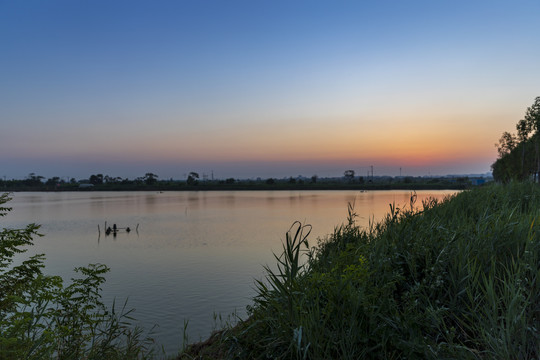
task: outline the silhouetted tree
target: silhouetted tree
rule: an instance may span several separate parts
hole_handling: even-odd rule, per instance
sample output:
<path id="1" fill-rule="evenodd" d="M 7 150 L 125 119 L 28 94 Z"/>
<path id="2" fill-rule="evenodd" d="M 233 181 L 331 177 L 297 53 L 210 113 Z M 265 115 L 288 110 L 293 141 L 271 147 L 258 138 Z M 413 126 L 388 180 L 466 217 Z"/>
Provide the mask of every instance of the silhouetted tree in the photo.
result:
<path id="1" fill-rule="evenodd" d="M 146 173 L 144 178 L 147 185 L 152 185 L 156 183 L 157 181 L 158 175 L 151 173 Z"/>
<path id="2" fill-rule="evenodd" d="M 498 144 L 494 144 L 496 145 L 498 151 L 499 157 L 503 157 L 504 155 L 508 154 L 513 150 L 514 150 L 518 143 L 516 136 L 508 132 L 504 132 L 499 140 Z"/>
<path id="3" fill-rule="evenodd" d="M 24 182 L 27 185 L 31 186 L 35 186 L 42 185 L 42 183 L 41 181 L 45 178 L 42 176 L 37 175 L 34 173 L 30 173 L 27 178 Z"/>
<path id="4" fill-rule="evenodd" d="M 46 181 L 46 185 L 49 186 L 55 186 L 63 182 L 60 178 L 61 177 L 53 177 L 51 178 L 50 178 Z"/>
<path id="5" fill-rule="evenodd" d="M 536 168 L 534 173 L 535 179 L 540 171 L 540 136 L 538 136 L 540 129 L 540 97 L 536 97 L 535 101 L 531 107 L 528 107 L 525 116 L 525 121 L 530 124 L 531 128 L 535 131 L 536 139 L 535 144 Z"/>
<path id="6" fill-rule="evenodd" d="M 523 119 L 518 122 L 516 126 L 517 134 L 517 139 L 519 143 L 524 144 L 528 140 L 529 136 L 532 131 L 532 123 Z M 525 159 L 525 152 L 526 146 L 521 146 L 522 151 L 521 152 L 521 169 L 522 177 L 526 176 L 525 173 L 525 165 L 524 167 Z"/>
<path id="7" fill-rule="evenodd" d="M 346 170 L 344 173 L 344 177 L 350 181 L 353 181 L 355 175 L 355 171 L 353 170 Z"/>
<path id="8" fill-rule="evenodd" d="M 98 174 L 96 175 L 91 175 L 89 179 L 89 182 L 94 185 L 104 184 L 103 183 L 103 176 L 102 174 Z"/>
<path id="9" fill-rule="evenodd" d="M 522 180 L 530 178 L 532 174 L 537 181 L 540 168 L 540 97 L 536 97 L 533 105 L 527 108 L 524 119 L 519 120 L 516 125 L 517 135 L 504 132 L 496 145 L 498 152 L 498 158 L 492 165 L 493 177 L 498 181 L 507 182 L 513 179 Z"/>
<path id="10" fill-rule="evenodd" d="M 190 172 L 188 176 L 187 181 L 186 181 L 188 185 L 196 185 L 198 184 L 199 174 L 195 172 Z"/>

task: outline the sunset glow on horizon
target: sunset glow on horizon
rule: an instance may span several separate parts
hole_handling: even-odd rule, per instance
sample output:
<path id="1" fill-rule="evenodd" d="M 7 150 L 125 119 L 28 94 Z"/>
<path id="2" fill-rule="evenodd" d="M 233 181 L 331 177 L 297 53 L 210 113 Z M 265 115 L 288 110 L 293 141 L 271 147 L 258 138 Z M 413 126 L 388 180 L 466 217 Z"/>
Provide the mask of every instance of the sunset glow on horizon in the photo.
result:
<path id="1" fill-rule="evenodd" d="M 133 178 L 152 171 L 162 178 L 182 179 L 191 171 L 216 174 L 219 178 L 281 177 L 302 175 L 339 176 L 348 168 L 363 176 L 372 165 L 380 175 L 433 175 L 487 173 L 498 155 L 494 146 L 503 131 L 512 131 L 536 96 L 540 96 L 539 46 L 540 5 L 537 1 L 487 2 L 380 1 L 376 2 L 270 1 L 266 2 L 110 1 L 77 2 L 48 0 L 0 3 L 0 37 L 3 50 L 0 59 L 0 177 L 22 178 L 32 172 L 44 176 L 85 178 L 96 173 Z"/>

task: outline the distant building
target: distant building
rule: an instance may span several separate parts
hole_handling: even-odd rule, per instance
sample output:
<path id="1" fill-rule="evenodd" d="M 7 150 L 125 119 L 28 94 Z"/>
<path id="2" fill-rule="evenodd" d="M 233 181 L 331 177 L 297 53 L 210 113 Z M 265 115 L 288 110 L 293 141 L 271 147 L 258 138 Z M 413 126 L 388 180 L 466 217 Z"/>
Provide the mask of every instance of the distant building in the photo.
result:
<path id="1" fill-rule="evenodd" d="M 482 185 L 486 183 L 486 179 L 484 178 L 476 178 L 469 180 L 471 181 L 471 185 L 476 186 Z"/>

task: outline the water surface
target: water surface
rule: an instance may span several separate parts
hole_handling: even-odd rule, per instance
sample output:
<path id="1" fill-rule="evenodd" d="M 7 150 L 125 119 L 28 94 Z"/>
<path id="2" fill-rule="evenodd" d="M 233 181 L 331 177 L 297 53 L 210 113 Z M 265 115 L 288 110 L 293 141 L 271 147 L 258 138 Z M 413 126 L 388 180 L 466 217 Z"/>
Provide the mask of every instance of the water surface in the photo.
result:
<path id="1" fill-rule="evenodd" d="M 323 237 L 332 232 L 334 227 L 346 221 L 348 203 L 354 202 L 359 224 L 366 227 L 370 219 L 379 219 L 387 213 L 390 203 L 408 207 L 411 191 L 220 191 L 214 192 L 105 192 L 14 193 L 9 204 L 14 210 L 6 217 L 0 220 L 3 227 L 19 227 L 34 222 L 42 225 L 40 232 L 46 236 L 35 239 L 35 245 L 27 254 L 46 253 L 46 272 L 68 279 L 74 275 L 73 268 L 91 263 L 104 263 L 111 268 L 103 292 L 105 303 L 110 305 L 115 297 L 118 304 L 129 298 L 128 306 L 136 309 L 135 316 L 147 330 L 158 323 L 154 336 L 171 355 L 181 347 L 184 321 L 189 319 L 188 334 L 191 342 L 207 337 L 215 325 L 214 313 L 225 316 L 235 311 L 242 317 L 254 293 L 253 278 L 263 278 L 262 264 L 274 265 L 272 252 L 279 252 L 286 232 L 295 220 L 312 225 L 311 244 L 316 245 L 318 237 Z M 418 191 L 417 205 L 427 197 L 441 198 L 456 191 Z M 130 233 L 121 232 L 116 237 L 104 235 L 104 223 L 133 229 Z"/>

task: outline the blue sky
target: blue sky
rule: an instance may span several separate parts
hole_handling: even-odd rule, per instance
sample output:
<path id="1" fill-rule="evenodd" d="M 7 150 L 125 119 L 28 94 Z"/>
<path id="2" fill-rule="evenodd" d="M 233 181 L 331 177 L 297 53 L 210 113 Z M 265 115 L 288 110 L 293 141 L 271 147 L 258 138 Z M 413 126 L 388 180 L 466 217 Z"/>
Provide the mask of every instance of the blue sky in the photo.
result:
<path id="1" fill-rule="evenodd" d="M 191 170 L 223 177 L 335 176 L 350 168 L 363 175 L 372 164 L 379 174 L 398 175 L 400 166 L 409 175 L 486 172 L 496 157 L 495 143 L 503 131 L 511 131 L 539 93 L 540 25 L 540 1 L 107 1 L 0 1 L 0 124 L 0 177 L 21 178 L 32 172 L 46 177 L 57 176 L 84 178 L 96 173 L 133 178 L 152 171 L 162 178 L 181 178 Z"/>

